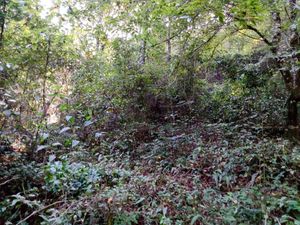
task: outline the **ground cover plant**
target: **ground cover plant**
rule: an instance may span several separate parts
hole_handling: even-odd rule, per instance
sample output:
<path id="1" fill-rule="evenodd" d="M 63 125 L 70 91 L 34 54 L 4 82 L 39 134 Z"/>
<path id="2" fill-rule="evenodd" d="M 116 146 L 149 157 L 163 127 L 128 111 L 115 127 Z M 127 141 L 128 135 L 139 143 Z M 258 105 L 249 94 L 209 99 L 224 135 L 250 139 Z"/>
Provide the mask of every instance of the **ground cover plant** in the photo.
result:
<path id="1" fill-rule="evenodd" d="M 73 0 L 1 0 L 0 5 L 0 225 L 52 224 L 163 225 L 257 224 L 270 225 L 300 225 L 300 137 L 298 107 L 300 93 L 299 52 L 299 15 L 300 3 L 296 0 L 215 0 L 184 0 L 101 1 Z"/>

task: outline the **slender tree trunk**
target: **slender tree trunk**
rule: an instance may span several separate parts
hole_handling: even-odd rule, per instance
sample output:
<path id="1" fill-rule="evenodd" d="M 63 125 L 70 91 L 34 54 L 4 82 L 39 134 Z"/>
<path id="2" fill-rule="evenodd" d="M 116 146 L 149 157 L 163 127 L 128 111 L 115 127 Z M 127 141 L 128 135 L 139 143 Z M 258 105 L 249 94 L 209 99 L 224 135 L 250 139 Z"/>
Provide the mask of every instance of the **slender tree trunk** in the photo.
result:
<path id="1" fill-rule="evenodd" d="M 46 55 L 44 68 L 42 72 L 43 73 L 42 90 L 42 110 L 43 112 L 39 122 L 40 124 L 45 120 L 47 116 L 47 112 L 51 103 L 47 103 L 46 99 L 47 83 L 47 76 L 48 68 L 50 61 L 51 41 L 50 37 L 48 37 L 47 44 L 46 49 L 45 47 Z M 39 134 L 40 130 L 40 126 L 37 126 L 37 127 L 33 136 L 30 148 L 31 150 L 29 153 L 29 158 L 32 160 L 36 159 L 35 158 L 35 151 L 37 147 L 38 143 Z"/>
<path id="2" fill-rule="evenodd" d="M 99 37 L 94 38 L 96 39 L 96 48 L 98 54 L 100 47 L 100 42 Z"/>
<path id="3" fill-rule="evenodd" d="M 143 65 L 145 64 L 146 60 L 146 42 L 143 38 L 141 46 L 141 53 L 140 64 Z"/>
<path id="4" fill-rule="evenodd" d="M 6 16 L 7 0 L 1 0 L 1 4 L 0 25 L 0 49 L 2 49 L 4 44 L 3 45 L 4 37 L 5 24 Z"/>
<path id="5" fill-rule="evenodd" d="M 47 88 L 46 84 L 47 80 L 47 74 L 50 57 L 50 53 L 51 43 L 50 36 L 47 42 L 46 52 L 46 56 L 45 63 L 43 74 L 44 73 L 43 79 L 42 94 L 43 113 L 43 117 L 44 119 L 47 115 L 48 106 L 46 100 L 46 92 Z"/>
<path id="6" fill-rule="evenodd" d="M 167 29 L 167 42 L 166 40 L 167 48 L 167 55 L 166 59 L 167 63 L 170 63 L 171 61 L 171 53 L 172 49 L 171 42 L 171 22 L 170 18 L 168 18 L 167 27 L 168 31 Z"/>

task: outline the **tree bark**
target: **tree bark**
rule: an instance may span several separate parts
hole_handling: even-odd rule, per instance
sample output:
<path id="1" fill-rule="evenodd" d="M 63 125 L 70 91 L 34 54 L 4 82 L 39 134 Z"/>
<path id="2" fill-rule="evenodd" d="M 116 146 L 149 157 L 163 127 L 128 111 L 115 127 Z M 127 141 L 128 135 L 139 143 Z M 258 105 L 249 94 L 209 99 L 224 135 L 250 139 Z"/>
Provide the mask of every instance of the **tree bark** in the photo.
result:
<path id="1" fill-rule="evenodd" d="M 146 60 L 146 41 L 144 40 L 142 40 L 141 49 L 141 53 L 140 64 L 143 65 L 145 64 Z"/>
<path id="2" fill-rule="evenodd" d="M 167 63 L 170 63 L 171 61 L 171 53 L 172 49 L 171 42 L 171 23 L 170 18 L 168 18 L 167 27 L 168 31 L 167 29 L 167 38 L 166 42 L 167 46 L 167 55 L 166 59 Z"/>
<path id="3" fill-rule="evenodd" d="M 4 36 L 5 24 L 6 14 L 7 2 L 6 0 L 2 0 L 1 3 L 1 8 L 0 25 L 0 49 L 4 48 L 3 47 Z"/>
<path id="4" fill-rule="evenodd" d="M 295 97 L 291 95 L 288 100 L 287 104 L 288 112 L 288 116 L 287 121 L 289 126 L 297 127 L 298 125 L 298 111 L 297 104 L 298 106 L 298 101 Z"/>
<path id="5" fill-rule="evenodd" d="M 290 72 L 289 78 L 290 76 L 290 81 L 285 83 L 290 87 L 290 92 L 291 92 L 290 96 L 288 100 L 288 125 L 291 126 L 295 137 L 299 138 L 298 117 L 298 103 L 300 100 L 300 73 L 299 68 L 297 72 L 292 70 Z M 292 25 L 290 29 L 291 34 L 289 40 L 290 47 L 292 52 L 300 50 L 299 49 L 299 34 L 297 30 Z M 296 7 L 297 0 L 289 0 L 290 12 L 290 17 L 291 23 L 295 24 L 297 20 L 298 15 Z M 299 56 L 298 56 L 293 59 L 289 60 L 296 66 L 299 62 Z"/>

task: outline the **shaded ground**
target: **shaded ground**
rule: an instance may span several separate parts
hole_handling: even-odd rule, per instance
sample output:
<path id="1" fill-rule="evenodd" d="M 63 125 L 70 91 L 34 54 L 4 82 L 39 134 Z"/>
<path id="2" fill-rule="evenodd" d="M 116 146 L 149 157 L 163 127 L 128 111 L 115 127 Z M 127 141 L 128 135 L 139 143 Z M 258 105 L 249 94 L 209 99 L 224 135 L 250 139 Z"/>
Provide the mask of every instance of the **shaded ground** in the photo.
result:
<path id="1" fill-rule="evenodd" d="M 87 144 L 82 143 L 74 148 L 49 148 L 46 153 L 41 154 L 43 163 L 28 163 L 19 156 L 15 156 L 16 161 L 11 164 L 2 163 L 1 170 L 1 220 L 16 222 L 25 219 L 30 224 L 50 224 L 201 224 L 298 224 L 300 212 L 299 190 L 300 172 L 300 148 L 289 141 L 272 135 L 268 131 L 252 125 L 250 119 L 247 123 L 235 124 L 212 124 L 188 120 L 174 123 L 146 125 L 148 124 L 136 124 L 121 130 L 103 133 L 100 139 L 86 137 Z"/>

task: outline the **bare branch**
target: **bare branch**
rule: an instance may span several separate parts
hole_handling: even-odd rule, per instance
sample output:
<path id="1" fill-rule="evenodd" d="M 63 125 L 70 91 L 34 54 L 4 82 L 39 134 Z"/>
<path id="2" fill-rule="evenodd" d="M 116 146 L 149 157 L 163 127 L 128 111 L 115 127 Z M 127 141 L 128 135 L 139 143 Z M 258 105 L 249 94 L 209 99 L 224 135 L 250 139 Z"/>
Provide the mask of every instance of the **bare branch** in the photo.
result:
<path id="1" fill-rule="evenodd" d="M 16 225 L 20 225 L 21 224 L 30 218 L 38 213 L 43 211 L 57 204 L 63 203 L 65 201 L 58 201 L 56 202 L 55 202 L 40 209 L 35 211 L 25 218 L 17 223 Z"/>
<path id="2" fill-rule="evenodd" d="M 0 184 L 0 186 L 2 186 L 10 182 L 19 178 L 20 177 L 16 176 Z"/>
<path id="3" fill-rule="evenodd" d="M 248 24 L 246 26 L 247 30 L 248 29 L 255 32 L 268 46 L 273 46 L 273 45 L 260 31 L 256 28 Z"/>

